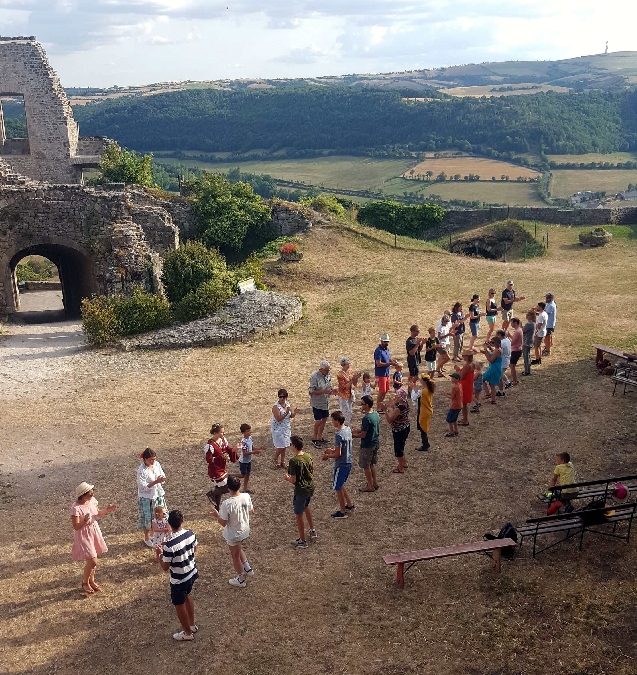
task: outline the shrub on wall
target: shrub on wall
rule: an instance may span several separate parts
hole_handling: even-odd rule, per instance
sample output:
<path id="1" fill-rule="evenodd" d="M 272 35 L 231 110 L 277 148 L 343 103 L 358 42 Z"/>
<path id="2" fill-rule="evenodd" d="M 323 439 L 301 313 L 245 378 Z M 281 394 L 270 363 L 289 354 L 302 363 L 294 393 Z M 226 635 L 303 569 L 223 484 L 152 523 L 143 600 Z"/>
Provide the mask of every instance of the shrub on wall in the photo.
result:
<path id="1" fill-rule="evenodd" d="M 191 291 L 179 302 L 174 305 L 174 314 L 177 321 L 186 322 L 203 318 L 219 310 L 228 299 L 236 294 L 236 280 L 233 274 L 227 272 L 202 284 L 195 290 Z"/>
<path id="2" fill-rule="evenodd" d="M 164 298 L 145 291 L 140 287 L 135 287 L 130 297 L 119 295 L 109 297 L 105 296 L 96 296 L 82 300 L 81 310 L 83 329 L 90 344 L 99 345 L 115 341 L 124 336 L 150 331 L 170 325 L 173 320 L 172 314 L 169 304 Z"/>
<path id="3" fill-rule="evenodd" d="M 192 241 L 165 255 L 163 263 L 162 280 L 167 298 L 172 303 L 178 303 L 188 294 L 195 291 L 202 284 L 227 271 L 226 260 L 216 249 L 210 249 L 200 242 Z"/>
<path id="4" fill-rule="evenodd" d="M 347 216 L 346 210 L 341 202 L 337 198 L 335 195 L 321 194 L 321 195 L 314 197 L 301 198 L 298 202 L 320 213 L 328 214 L 343 218 Z"/>
<path id="5" fill-rule="evenodd" d="M 362 205 L 359 211 L 358 219 L 361 223 L 396 234 L 414 237 L 420 237 L 428 229 L 443 221 L 445 212 L 443 208 L 434 204 L 425 204 L 414 206 L 405 206 L 391 200 L 383 200 Z"/>

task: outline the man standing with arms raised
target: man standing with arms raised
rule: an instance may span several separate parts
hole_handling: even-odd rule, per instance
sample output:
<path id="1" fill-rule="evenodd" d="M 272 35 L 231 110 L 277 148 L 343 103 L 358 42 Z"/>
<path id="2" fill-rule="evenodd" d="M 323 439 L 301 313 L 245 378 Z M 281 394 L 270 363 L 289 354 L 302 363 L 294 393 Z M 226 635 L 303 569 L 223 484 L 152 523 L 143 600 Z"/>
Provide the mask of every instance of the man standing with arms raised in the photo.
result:
<path id="1" fill-rule="evenodd" d="M 314 419 L 313 436 L 312 443 L 315 448 L 320 449 L 322 444 L 326 442 L 322 437 L 323 433 L 329 413 L 329 398 L 331 394 L 335 393 L 332 387 L 330 372 L 330 365 L 328 361 L 324 360 L 319 364 L 319 369 L 312 374 L 309 386 L 309 393 Z"/>
<path id="2" fill-rule="evenodd" d="M 378 412 L 383 412 L 385 408 L 383 401 L 390 388 L 390 366 L 397 364 L 396 360 L 391 358 L 389 347 L 390 337 L 385 333 L 380 336 L 380 343 L 374 353 L 375 377 L 379 392 L 377 402 L 377 408 Z"/>
<path id="3" fill-rule="evenodd" d="M 505 332 L 508 328 L 513 314 L 513 307 L 514 303 L 524 300 L 525 296 L 516 297 L 516 293 L 513 288 L 514 284 L 512 280 L 508 280 L 506 288 L 502 292 L 501 302 L 502 312 L 502 322 L 503 320 L 502 328 Z"/>

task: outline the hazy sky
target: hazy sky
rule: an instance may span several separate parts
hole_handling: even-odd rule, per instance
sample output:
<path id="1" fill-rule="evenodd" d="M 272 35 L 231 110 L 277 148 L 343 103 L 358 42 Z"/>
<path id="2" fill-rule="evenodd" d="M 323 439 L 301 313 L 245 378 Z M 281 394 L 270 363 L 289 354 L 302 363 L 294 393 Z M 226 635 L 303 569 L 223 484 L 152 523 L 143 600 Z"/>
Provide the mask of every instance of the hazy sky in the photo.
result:
<path id="1" fill-rule="evenodd" d="M 602 52 L 608 39 L 611 51 L 637 50 L 637 1 L 627 0 L 356 0 L 0 0 L 0 36 L 35 35 L 44 45 L 65 86 L 111 86 L 179 80 L 230 79 L 245 77 L 294 77 L 354 73 L 386 72 L 494 60 L 556 59 Z"/>

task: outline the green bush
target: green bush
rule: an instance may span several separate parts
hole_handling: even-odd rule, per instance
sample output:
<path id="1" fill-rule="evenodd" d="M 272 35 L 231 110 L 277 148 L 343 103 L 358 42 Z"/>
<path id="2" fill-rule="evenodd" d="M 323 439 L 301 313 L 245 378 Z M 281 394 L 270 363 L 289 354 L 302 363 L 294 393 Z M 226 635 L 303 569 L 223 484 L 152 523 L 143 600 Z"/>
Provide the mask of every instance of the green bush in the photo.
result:
<path id="1" fill-rule="evenodd" d="M 120 335 L 120 331 L 119 324 L 115 315 L 112 299 L 106 296 L 95 296 L 90 299 L 86 298 L 82 300 L 81 307 L 81 313 L 83 330 L 89 343 L 96 346 L 115 341 Z"/>
<path id="2" fill-rule="evenodd" d="M 300 203 L 320 213 L 328 214 L 343 218 L 347 216 L 346 210 L 335 195 L 321 194 L 321 195 L 314 197 L 303 198 L 299 200 Z"/>
<path id="3" fill-rule="evenodd" d="M 298 243 L 301 239 L 296 236 L 282 236 L 268 242 L 259 250 L 254 253 L 252 257 L 263 258 L 278 257 L 280 254 L 280 247 L 287 243 Z"/>
<path id="4" fill-rule="evenodd" d="M 205 317 L 219 310 L 230 297 L 236 295 L 236 280 L 234 274 L 226 272 L 202 284 L 195 290 L 190 292 L 179 302 L 173 306 L 175 318 L 184 323 Z"/>
<path id="5" fill-rule="evenodd" d="M 147 292 L 140 287 L 135 287 L 130 297 L 119 295 L 112 297 L 114 315 L 118 323 L 120 334 L 124 336 L 132 335 L 165 327 L 171 324 L 173 319 L 169 304 L 163 297 Z"/>
<path id="6" fill-rule="evenodd" d="M 428 229 L 443 221 L 445 213 L 443 208 L 434 204 L 425 204 L 413 206 L 405 206 L 390 199 L 376 202 L 370 202 L 361 206 L 358 215 L 358 219 L 361 223 L 396 234 L 419 238 Z"/>
<path id="7" fill-rule="evenodd" d="M 160 296 L 147 292 L 140 287 L 135 287 L 130 297 L 119 295 L 109 297 L 105 296 L 96 296 L 82 301 L 81 310 L 83 329 L 90 344 L 99 345 L 114 341 L 121 337 L 145 332 L 158 329 L 170 325 L 173 321 L 172 313 L 168 302 Z"/>
<path id="8" fill-rule="evenodd" d="M 257 255 L 251 255 L 245 262 L 240 265 L 233 267 L 231 271 L 235 279 L 235 293 L 236 291 L 236 285 L 240 281 L 250 277 L 254 278 L 255 284 L 256 287 L 261 290 L 267 290 L 267 288 L 263 282 L 265 273 L 265 270 L 262 262 Z"/>
<path id="9" fill-rule="evenodd" d="M 171 304 L 177 304 L 190 293 L 196 291 L 199 286 L 221 274 L 225 274 L 227 270 L 225 258 L 215 249 L 209 249 L 202 242 L 192 241 L 165 255 L 163 263 L 162 280 L 166 295 Z"/>

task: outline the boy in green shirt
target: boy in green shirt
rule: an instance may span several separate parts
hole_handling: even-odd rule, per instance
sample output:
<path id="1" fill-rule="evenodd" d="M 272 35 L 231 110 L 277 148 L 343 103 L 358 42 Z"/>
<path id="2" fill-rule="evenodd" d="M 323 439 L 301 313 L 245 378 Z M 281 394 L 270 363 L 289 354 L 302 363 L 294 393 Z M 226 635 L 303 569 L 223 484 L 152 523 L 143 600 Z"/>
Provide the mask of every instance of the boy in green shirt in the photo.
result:
<path id="1" fill-rule="evenodd" d="M 294 485 L 293 509 L 295 514 L 299 537 L 293 544 L 298 549 L 304 549 L 309 546 L 305 538 L 304 515 L 307 519 L 310 539 L 317 540 L 317 534 L 314 528 L 312 513 L 309 506 L 314 490 L 314 483 L 313 478 L 314 470 L 312 457 L 307 453 L 303 452 L 303 441 L 301 437 L 295 435 L 290 438 L 293 456 L 290 458 L 288 470 L 285 480 Z"/>

